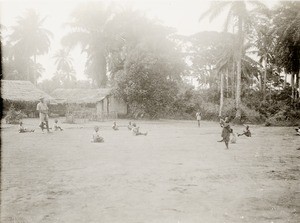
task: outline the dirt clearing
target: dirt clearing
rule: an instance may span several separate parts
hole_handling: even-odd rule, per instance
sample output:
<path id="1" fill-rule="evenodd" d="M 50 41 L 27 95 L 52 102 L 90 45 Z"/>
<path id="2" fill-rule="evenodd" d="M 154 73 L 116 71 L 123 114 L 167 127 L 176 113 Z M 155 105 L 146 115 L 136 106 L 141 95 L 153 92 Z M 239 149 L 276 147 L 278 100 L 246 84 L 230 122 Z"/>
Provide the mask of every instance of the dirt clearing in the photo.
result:
<path id="1" fill-rule="evenodd" d="M 71 223 L 97 223 L 101 222 L 118 223 L 156 223 L 166 222 L 178 223 L 219 222 L 238 223 L 242 222 L 295 223 L 300 222 L 300 149 L 300 137 L 294 135 L 294 128 L 251 126 L 253 138 L 239 137 L 236 144 L 230 144 L 230 149 L 225 151 L 225 144 L 217 142 L 220 138 L 221 129 L 218 123 L 210 122 L 202 122 L 199 129 L 196 122 L 186 121 L 136 121 L 143 131 L 148 131 L 148 136 L 134 136 L 123 126 L 118 132 L 111 129 L 112 122 L 98 123 L 101 134 L 106 142 L 101 144 L 90 143 L 93 127 L 96 123 L 89 123 L 74 125 L 63 125 L 65 131 L 42 135 L 38 127 L 38 119 L 28 119 L 23 121 L 26 127 L 37 129 L 34 133 L 19 134 L 16 126 L 5 126 L 2 130 L 2 149 L 1 222 L 29 222 L 50 223 L 54 222 Z M 242 132 L 243 126 L 233 126 L 235 132 Z M 127 125 L 127 120 L 120 120 L 118 125 Z"/>

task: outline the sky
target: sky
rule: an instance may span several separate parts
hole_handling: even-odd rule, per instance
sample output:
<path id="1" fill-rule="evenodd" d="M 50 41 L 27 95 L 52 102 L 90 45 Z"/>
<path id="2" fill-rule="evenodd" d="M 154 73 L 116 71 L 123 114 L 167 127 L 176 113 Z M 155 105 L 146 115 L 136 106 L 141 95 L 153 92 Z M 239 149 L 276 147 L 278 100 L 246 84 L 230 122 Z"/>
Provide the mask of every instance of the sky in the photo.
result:
<path id="1" fill-rule="evenodd" d="M 106 0 L 101 1 L 108 3 L 113 2 L 125 4 L 129 4 L 135 9 L 143 11 L 148 17 L 157 19 L 164 25 L 176 28 L 178 34 L 189 35 L 202 31 L 222 31 L 222 27 L 224 23 L 224 16 L 220 16 L 210 23 L 207 19 L 200 22 L 198 21 L 201 14 L 209 8 L 210 4 L 210 0 L 137 0 L 133 1 L 127 0 L 120 1 Z M 0 23 L 8 27 L 14 25 L 17 17 L 22 15 L 26 9 L 35 9 L 42 17 L 47 16 L 47 18 L 43 26 L 54 34 L 54 38 L 52 39 L 50 51 L 47 55 L 38 56 L 37 61 L 42 64 L 45 69 L 45 71 L 40 81 L 51 78 L 55 72 L 55 68 L 53 56 L 57 50 L 61 49 L 61 39 L 67 32 L 63 25 L 68 21 L 70 13 L 73 11 L 77 4 L 84 1 L 75 0 L 69 1 L 64 0 L 60 1 L 55 0 L 51 1 L 47 0 L 31 1 L 26 0 L 20 1 L 11 1 L 0 1 Z M 84 73 L 85 58 L 78 47 L 74 49 L 71 53 L 74 60 L 74 68 L 76 72 L 76 77 L 79 81 L 87 79 Z M 268 6 L 272 7 L 277 1 L 264 1 Z"/>

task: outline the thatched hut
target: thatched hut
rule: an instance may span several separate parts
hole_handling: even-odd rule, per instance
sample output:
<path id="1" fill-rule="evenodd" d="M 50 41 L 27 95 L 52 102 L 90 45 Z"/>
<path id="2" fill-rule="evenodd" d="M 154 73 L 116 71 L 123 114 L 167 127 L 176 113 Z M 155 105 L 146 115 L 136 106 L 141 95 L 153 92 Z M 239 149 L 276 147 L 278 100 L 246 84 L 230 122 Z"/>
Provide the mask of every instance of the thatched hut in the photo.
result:
<path id="1" fill-rule="evenodd" d="M 52 104 L 55 104 L 56 102 L 53 97 L 52 97 L 46 93 L 39 89 L 29 81 L 13 80 L 1 80 L 1 96 L 3 103 L 3 110 L 5 114 L 12 104 L 13 104 L 16 109 L 20 110 L 24 113 L 29 117 L 36 117 L 37 115 L 36 110 L 36 106 L 42 96 Z"/>
<path id="2" fill-rule="evenodd" d="M 96 120 L 103 119 L 112 118 L 114 119 L 127 114 L 127 104 L 115 98 L 111 93 L 111 89 L 107 88 L 100 89 L 56 89 L 51 95 L 58 103 L 65 104 L 69 113 L 71 109 L 73 114 L 74 114 L 78 117 L 87 118 Z"/>

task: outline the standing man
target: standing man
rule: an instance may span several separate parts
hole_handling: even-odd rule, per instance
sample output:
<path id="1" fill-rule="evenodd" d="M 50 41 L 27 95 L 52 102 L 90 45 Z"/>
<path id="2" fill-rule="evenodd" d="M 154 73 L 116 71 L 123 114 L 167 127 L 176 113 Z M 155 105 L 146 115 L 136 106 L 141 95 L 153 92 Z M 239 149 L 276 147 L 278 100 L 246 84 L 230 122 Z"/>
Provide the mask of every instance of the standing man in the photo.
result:
<path id="1" fill-rule="evenodd" d="M 198 112 L 196 114 L 196 118 L 198 123 L 198 127 L 200 127 L 201 115 L 201 113 L 198 109 Z"/>
<path id="2" fill-rule="evenodd" d="M 44 123 L 46 126 L 48 134 L 50 131 L 49 132 L 48 116 L 48 110 L 49 110 L 47 105 L 44 99 L 45 98 L 40 98 L 40 102 L 37 105 L 37 111 L 39 111 L 40 123 L 39 127 L 41 127 L 43 134 L 44 132 Z"/>

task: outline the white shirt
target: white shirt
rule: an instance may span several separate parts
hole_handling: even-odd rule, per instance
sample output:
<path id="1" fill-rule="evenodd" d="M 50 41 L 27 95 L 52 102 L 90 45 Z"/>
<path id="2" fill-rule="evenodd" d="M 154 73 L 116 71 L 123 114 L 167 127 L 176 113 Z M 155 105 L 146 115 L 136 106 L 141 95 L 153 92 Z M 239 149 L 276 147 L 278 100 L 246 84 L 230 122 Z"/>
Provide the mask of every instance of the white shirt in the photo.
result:
<path id="1" fill-rule="evenodd" d="M 197 112 L 199 113 L 196 113 L 197 120 L 201 120 L 201 113 Z"/>
<path id="2" fill-rule="evenodd" d="M 41 113 L 47 113 L 48 111 L 48 107 L 46 103 L 39 102 L 37 105 L 37 110 Z"/>

